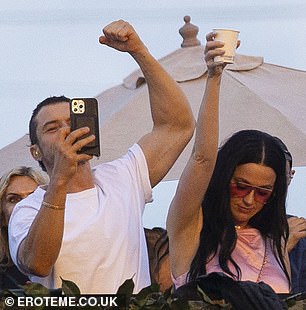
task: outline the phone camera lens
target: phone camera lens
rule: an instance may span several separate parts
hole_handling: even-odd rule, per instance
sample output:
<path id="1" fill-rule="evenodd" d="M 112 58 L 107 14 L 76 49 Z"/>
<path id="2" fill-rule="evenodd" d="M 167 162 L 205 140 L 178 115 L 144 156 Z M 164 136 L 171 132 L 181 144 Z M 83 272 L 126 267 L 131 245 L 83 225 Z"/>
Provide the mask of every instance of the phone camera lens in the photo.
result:
<path id="1" fill-rule="evenodd" d="M 82 103 L 79 107 L 81 110 L 83 107 Z"/>
<path id="2" fill-rule="evenodd" d="M 79 110 L 76 108 L 74 108 L 73 111 L 76 112 Z"/>

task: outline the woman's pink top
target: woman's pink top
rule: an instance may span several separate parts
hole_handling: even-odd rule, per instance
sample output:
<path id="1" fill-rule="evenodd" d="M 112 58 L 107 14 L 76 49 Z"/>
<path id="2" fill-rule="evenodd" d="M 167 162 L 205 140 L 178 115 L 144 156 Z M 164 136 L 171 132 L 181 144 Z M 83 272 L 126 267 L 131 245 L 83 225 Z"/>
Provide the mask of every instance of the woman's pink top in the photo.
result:
<path id="1" fill-rule="evenodd" d="M 248 228 L 246 229 L 237 229 L 237 243 L 232 255 L 233 260 L 237 263 L 241 270 L 241 281 L 247 281 L 260 282 L 262 281 L 271 286 L 276 293 L 289 293 L 289 283 L 283 271 L 279 265 L 272 251 L 272 242 L 269 238 L 267 241 L 267 248 L 265 262 L 262 269 L 265 251 L 265 243 L 259 231 L 254 228 Z M 218 260 L 218 255 L 215 255 L 206 265 L 207 274 L 214 272 L 224 272 L 219 265 Z M 187 282 L 187 273 L 186 273 L 176 278 L 172 277 L 176 289 Z M 288 272 L 290 272 L 288 255 L 286 251 L 285 261 L 287 265 Z M 233 265 L 229 262 L 229 269 L 236 275 L 236 271 Z M 261 268 L 262 268 L 261 275 L 259 279 L 258 278 Z"/>

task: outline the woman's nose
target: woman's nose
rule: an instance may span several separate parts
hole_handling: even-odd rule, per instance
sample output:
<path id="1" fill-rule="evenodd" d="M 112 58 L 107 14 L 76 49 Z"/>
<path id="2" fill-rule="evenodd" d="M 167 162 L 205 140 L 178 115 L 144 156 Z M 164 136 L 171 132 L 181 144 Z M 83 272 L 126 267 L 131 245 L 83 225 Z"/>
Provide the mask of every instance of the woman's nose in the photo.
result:
<path id="1" fill-rule="evenodd" d="M 254 203 L 255 195 L 255 190 L 253 189 L 252 191 L 243 198 L 243 200 L 246 204 L 250 205 Z"/>

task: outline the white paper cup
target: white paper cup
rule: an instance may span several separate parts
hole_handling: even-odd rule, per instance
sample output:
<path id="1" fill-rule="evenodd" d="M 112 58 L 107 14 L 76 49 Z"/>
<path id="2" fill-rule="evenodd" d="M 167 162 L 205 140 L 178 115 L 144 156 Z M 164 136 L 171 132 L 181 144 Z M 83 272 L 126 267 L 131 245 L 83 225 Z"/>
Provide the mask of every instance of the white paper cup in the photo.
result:
<path id="1" fill-rule="evenodd" d="M 214 59 L 215 62 L 233 63 L 234 61 L 234 57 L 236 54 L 237 41 L 238 39 L 239 31 L 227 29 L 220 29 L 217 28 L 212 30 L 216 33 L 216 35 L 215 39 L 224 43 L 224 48 L 223 46 L 222 50 L 225 50 L 225 54 L 221 56 L 216 56 Z"/>

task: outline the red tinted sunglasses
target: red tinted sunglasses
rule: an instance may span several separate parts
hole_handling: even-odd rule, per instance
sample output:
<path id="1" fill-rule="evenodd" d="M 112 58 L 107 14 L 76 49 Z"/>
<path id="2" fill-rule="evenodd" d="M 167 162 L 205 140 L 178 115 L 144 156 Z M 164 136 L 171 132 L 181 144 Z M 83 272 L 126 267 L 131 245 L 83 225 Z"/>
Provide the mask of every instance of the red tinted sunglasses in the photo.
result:
<path id="1" fill-rule="evenodd" d="M 242 198 L 254 191 L 254 200 L 259 203 L 265 204 L 271 196 L 273 191 L 274 190 L 261 187 L 255 186 L 242 182 L 231 182 L 230 185 L 230 193 L 232 197 L 237 198 Z"/>

